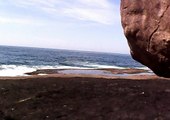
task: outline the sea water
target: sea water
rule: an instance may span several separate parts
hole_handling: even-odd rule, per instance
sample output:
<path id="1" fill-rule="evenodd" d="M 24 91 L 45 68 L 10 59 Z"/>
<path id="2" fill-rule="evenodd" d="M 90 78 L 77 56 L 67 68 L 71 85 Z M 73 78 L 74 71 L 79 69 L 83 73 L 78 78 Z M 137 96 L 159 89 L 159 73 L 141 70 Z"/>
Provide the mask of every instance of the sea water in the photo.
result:
<path id="1" fill-rule="evenodd" d="M 19 76 L 26 75 L 23 73 L 32 72 L 38 69 L 89 69 L 110 68 L 121 69 L 128 68 L 132 68 L 147 69 L 147 68 L 132 59 L 130 55 L 126 54 L 108 53 L 90 52 L 78 51 L 68 50 L 50 49 L 40 48 L 22 47 L 2 46 L 0 46 L 0 76 Z"/>

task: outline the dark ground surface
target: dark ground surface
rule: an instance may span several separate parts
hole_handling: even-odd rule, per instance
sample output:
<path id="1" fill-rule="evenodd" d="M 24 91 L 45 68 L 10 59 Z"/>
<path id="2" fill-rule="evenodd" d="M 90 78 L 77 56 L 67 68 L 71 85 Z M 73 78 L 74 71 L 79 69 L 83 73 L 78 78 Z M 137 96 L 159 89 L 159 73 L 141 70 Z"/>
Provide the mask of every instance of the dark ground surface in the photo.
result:
<path id="1" fill-rule="evenodd" d="M 19 80 L 0 80 L 0 120 L 170 120 L 170 81 L 164 80 L 137 80 L 139 81 L 131 80 L 117 80 L 119 79 L 109 80 L 101 78 L 89 78 L 77 77 L 67 78 L 53 77 L 45 78 L 30 78 Z"/>

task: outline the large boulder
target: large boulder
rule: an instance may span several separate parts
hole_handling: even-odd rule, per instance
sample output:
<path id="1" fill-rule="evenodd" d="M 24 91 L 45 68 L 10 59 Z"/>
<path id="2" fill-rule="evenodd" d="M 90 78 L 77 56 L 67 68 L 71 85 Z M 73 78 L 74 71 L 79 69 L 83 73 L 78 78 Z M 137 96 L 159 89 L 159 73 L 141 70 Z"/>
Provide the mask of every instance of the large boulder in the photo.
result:
<path id="1" fill-rule="evenodd" d="M 147 66 L 154 71 L 157 75 L 165 77 L 170 77 L 170 0 L 121 0 L 121 19 L 122 25 L 124 29 L 124 33 L 128 41 L 131 50 L 131 54 L 134 59 Z"/>

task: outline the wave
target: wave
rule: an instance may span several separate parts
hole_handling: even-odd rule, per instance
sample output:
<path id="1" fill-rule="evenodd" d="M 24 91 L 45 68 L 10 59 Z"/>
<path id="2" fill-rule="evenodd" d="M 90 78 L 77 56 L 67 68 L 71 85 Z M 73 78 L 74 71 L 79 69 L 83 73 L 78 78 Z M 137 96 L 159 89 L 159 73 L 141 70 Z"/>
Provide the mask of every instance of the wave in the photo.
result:
<path id="1" fill-rule="evenodd" d="M 146 67 L 134 67 L 137 69 L 147 70 L 149 73 L 153 73 L 153 72 L 150 68 Z"/>
<path id="2" fill-rule="evenodd" d="M 37 69 L 25 66 L 21 66 L 11 65 L 1 65 L 0 68 L 0 76 L 25 76 L 27 75 L 23 73 L 25 73 L 34 71 Z"/>
<path id="3" fill-rule="evenodd" d="M 58 65 L 51 66 L 47 65 L 32 66 L 24 65 L 0 65 L 0 76 L 6 76 L 10 77 L 11 75 L 11 77 L 16 76 L 29 76 L 24 73 L 26 73 L 35 71 L 39 69 L 126 69 L 126 67 L 122 67 L 110 65 L 106 65 L 94 64 L 86 62 L 84 63 L 80 63 L 84 66 L 79 67 L 81 66 L 74 66 Z"/>
<path id="4" fill-rule="evenodd" d="M 98 68 L 101 69 L 99 68 L 104 69 L 127 69 L 125 67 L 121 67 L 112 65 L 104 65 L 94 64 L 89 65 L 94 68 Z"/>
<path id="5" fill-rule="evenodd" d="M 4 77 L 8 77 L 21 76 L 29 76 L 24 73 L 27 73 L 32 72 L 37 70 L 40 69 L 86 69 L 84 68 L 79 67 L 65 66 L 42 66 L 44 65 L 40 66 L 35 66 L 19 65 L 1 65 L 0 68 L 0 76 Z"/>

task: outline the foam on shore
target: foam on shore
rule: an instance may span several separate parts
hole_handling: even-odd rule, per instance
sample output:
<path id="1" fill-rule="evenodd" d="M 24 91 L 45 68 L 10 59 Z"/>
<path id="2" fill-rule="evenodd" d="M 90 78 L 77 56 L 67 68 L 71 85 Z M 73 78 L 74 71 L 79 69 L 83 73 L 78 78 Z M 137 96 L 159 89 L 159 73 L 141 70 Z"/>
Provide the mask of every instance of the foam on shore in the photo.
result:
<path id="1" fill-rule="evenodd" d="M 63 66 L 59 65 L 55 66 L 34 66 L 18 65 L 1 65 L 0 68 L 0 76 L 28 76 L 24 73 L 28 73 L 33 72 L 37 70 L 42 70 L 47 69 L 51 70 L 56 69 L 61 70 L 59 69 L 71 70 L 66 72 L 71 74 L 73 71 L 73 73 L 77 72 L 75 73 L 86 74 L 101 74 L 102 76 L 103 72 L 97 71 L 94 70 L 97 69 L 121 69 L 119 70 L 126 69 L 130 69 L 128 68 L 116 66 L 102 65 L 96 64 L 92 64 L 88 66 L 87 65 L 84 67 L 68 66 Z M 148 70 L 148 69 L 141 68 L 137 68 L 137 69 L 141 69 Z"/>

